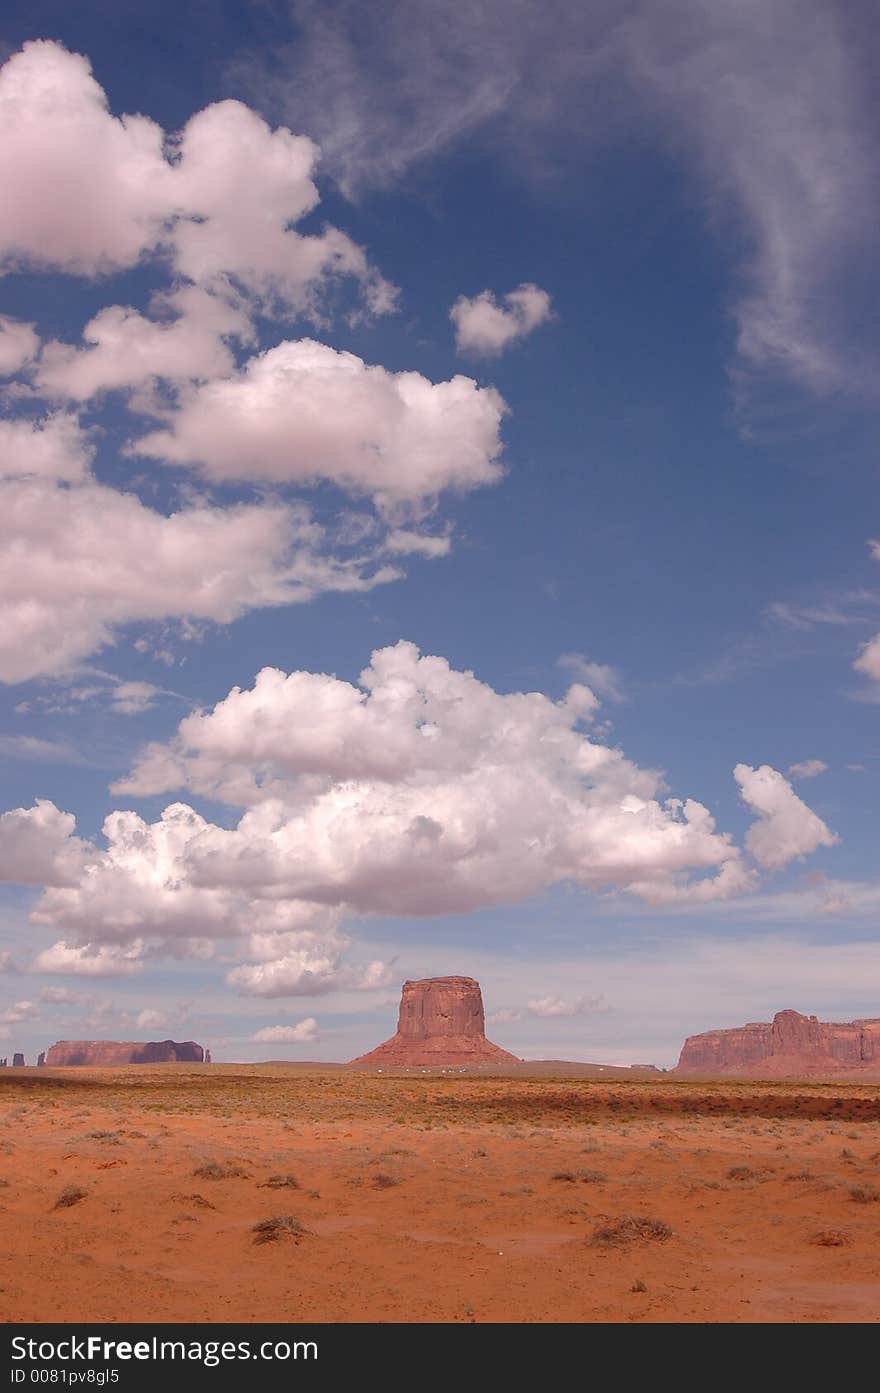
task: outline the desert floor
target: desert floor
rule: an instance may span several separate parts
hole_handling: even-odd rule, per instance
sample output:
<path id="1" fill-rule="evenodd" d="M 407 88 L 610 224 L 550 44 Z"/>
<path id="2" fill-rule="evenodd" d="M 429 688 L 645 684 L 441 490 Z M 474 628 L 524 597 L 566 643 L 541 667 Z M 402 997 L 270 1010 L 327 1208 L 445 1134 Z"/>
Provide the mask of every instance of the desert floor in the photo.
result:
<path id="1" fill-rule="evenodd" d="M 601 1082 L 549 1077 L 388 1076 L 314 1067 L 173 1065 L 112 1070 L 2 1070 L 0 1081 L 0 1318 L 10 1321 L 642 1322 L 877 1322 L 880 1317 L 880 1088 L 876 1085 L 796 1083 Z M 260 1243 L 255 1224 L 288 1215 L 307 1230 Z"/>

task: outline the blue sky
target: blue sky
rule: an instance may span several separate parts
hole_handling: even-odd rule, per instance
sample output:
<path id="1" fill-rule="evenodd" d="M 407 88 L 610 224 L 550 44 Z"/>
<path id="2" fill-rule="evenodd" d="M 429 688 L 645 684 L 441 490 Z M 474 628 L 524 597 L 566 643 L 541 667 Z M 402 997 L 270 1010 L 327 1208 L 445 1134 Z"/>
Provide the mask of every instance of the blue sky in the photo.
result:
<path id="1" fill-rule="evenodd" d="M 349 1058 L 391 1033 L 403 978 L 459 971 L 480 978 L 494 1039 L 523 1056 L 673 1064 L 684 1035 L 793 1007 L 843 1020 L 880 1011 L 875 851 L 880 679 L 880 554 L 876 536 L 876 133 L 871 6 L 763 0 L 723 12 L 707 0 L 483 5 L 466 14 L 441 0 L 324 3 L 133 8 L 13 6 L 0 35 L 0 175 L 9 194 L 0 215 L 0 781 L 0 1052 L 36 1052 L 59 1037 L 198 1038 L 220 1058 Z"/>

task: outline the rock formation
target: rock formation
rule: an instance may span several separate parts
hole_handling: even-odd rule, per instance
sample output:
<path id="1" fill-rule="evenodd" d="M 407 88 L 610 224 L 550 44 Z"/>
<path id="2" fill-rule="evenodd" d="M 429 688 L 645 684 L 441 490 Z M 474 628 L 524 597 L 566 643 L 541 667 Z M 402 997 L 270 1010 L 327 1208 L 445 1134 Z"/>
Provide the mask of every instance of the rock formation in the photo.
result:
<path id="1" fill-rule="evenodd" d="M 158 1042 L 124 1042 L 100 1040 L 64 1040 L 55 1043 L 46 1053 L 45 1064 L 50 1067 L 80 1065 L 103 1066 L 114 1066 L 128 1064 L 179 1062 L 204 1062 L 204 1049 L 193 1041 L 179 1043 L 169 1040 Z"/>
<path id="2" fill-rule="evenodd" d="M 37 1060 L 37 1067 L 44 1067 L 46 1062 L 45 1052 L 39 1052 Z"/>
<path id="3" fill-rule="evenodd" d="M 479 983 L 470 977 L 450 976 L 404 982 L 396 1035 L 368 1053 L 352 1061 L 356 1065 L 401 1067 L 459 1065 L 487 1063 L 519 1063 L 517 1057 L 486 1040 L 483 1004 Z"/>
<path id="4" fill-rule="evenodd" d="M 709 1031 L 686 1039 L 677 1067 L 679 1073 L 752 1077 L 813 1076 L 824 1074 L 865 1073 L 880 1076 L 880 1019 L 876 1018 L 843 1023 L 819 1022 L 816 1016 L 805 1016 L 794 1010 L 785 1010 L 776 1014 L 772 1022 L 750 1023 L 738 1028 Z"/>
<path id="5" fill-rule="evenodd" d="M 25 1061 L 24 1054 L 16 1051 L 13 1056 L 13 1067 L 25 1067 Z"/>

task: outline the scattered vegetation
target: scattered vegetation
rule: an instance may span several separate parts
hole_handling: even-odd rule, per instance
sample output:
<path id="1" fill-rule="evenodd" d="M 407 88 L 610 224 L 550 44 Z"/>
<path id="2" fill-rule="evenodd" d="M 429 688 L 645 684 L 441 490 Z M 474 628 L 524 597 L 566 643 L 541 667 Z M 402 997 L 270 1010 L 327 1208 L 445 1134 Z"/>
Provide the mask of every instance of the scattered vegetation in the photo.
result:
<path id="1" fill-rule="evenodd" d="M 178 1193 L 171 1196 L 172 1201 L 191 1204 L 197 1207 L 215 1210 L 217 1207 L 199 1193 L 184 1194 Z"/>
<path id="2" fill-rule="evenodd" d="M 849 1237 L 844 1231 L 835 1229 L 828 1229 L 817 1232 L 810 1241 L 816 1245 L 828 1247 L 839 1247 L 848 1245 L 850 1241 Z"/>
<path id="3" fill-rule="evenodd" d="M 213 1161 L 204 1164 L 193 1171 L 193 1177 L 215 1181 L 237 1178 L 247 1179 L 251 1176 L 248 1171 L 240 1165 L 233 1163 L 221 1163 Z"/>
<path id="4" fill-rule="evenodd" d="M 386 1189 L 394 1187 L 401 1183 L 400 1178 L 385 1172 L 377 1172 L 373 1178 L 373 1184 L 375 1189 Z"/>
<path id="5" fill-rule="evenodd" d="M 294 1176 L 289 1174 L 278 1174 L 270 1176 L 266 1181 L 262 1182 L 259 1188 L 284 1189 L 282 1188 L 299 1189 L 300 1187 L 299 1183 Z"/>
<path id="6" fill-rule="evenodd" d="M 849 1196 L 852 1201 L 857 1203 L 866 1204 L 880 1201 L 880 1192 L 872 1186 L 863 1185 L 849 1187 Z"/>
<path id="7" fill-rule="evenodd" d="M 261 1244 L 278 1241 L 287 1238 L 291 1238 L 297 1241 L 303 1236 L 311 1232 L 298 1220 L 291 1215 L 275 1217 L 263 1220 L 253 1226 L 254 1243 Z"/>
<path id="8" fill-rule="evenodd" d="M 636 1241 L 664 1241 L 672 1237 L 673 1230 L 662 1220 L 645 1216 L 636 1216 L 627 1214 L 601 1223 L 594 1230 L 590 1240 L 592 1244 L 600 1246 L 617 1246 Z"/>
<path id="9" fill-rule="evenodd" d="M 729 1168 L 727 1172 L 727 1178 L 731 1180 L 740 1181 L 745 1181 L 757 1178 L 757 1173 L 749 1167 L 745 1165 L 737 1165 Z"/>
<path id="10" fill-rule="evenodd" d="M 64 1188 L 56 1201 L 54 1209 L 70 1207 L 78 1203 L 87 1197 L 89 1191 L 79 1186 L 71 1184 Z"/>

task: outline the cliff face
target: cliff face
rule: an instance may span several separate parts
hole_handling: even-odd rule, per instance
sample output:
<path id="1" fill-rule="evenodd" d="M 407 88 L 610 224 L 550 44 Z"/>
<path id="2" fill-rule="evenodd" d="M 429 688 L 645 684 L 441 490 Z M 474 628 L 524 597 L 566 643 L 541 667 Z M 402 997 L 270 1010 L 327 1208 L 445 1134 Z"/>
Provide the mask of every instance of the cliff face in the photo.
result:
<path id="1" fill-rule="evenodd" d="M 124 1042 L 100 1040 L 67 1040 L 56 1042 L 45 1054 L 45 1064 L 49 1067 L 88 1065 L 95 1066 L 113 1066 L 136 1063 L 191 1062 L 204 1063 L 205 1052 L 201 1046 L 192 1041 L 180 1043 L 169 1040 L 158 1042 Z"/>
<path id="2" fill-rule="evenodd" d="M 518 1062 L 516 1057 L 486 1039 L 484 1012 L 479 984 L 470 977 L 451 976 L 406 982 L 403 986 L 397 1033 L 369 1053 L 354 1060 L 353 1064 L 389 1066 L 435 1066 L 491 1062 L 505 1063 Z"/>
<path id="3" fill-rule="evenodd" d="M 746 1077 L 770 1077 L 786 1074 L 810 1075 L 867 1072 L 880 1075 L 880 1018 L 841 1023 L 820 1022 L 815 1016 L 805 1016 L 793 1010 L 785 1010 L 776 1014 L 772 1022 L 748 1024 L 739 1028 L 710 1031 L 687 1039 L 681 1052 L 677 1072 L 706 1075 L 740 1075 Z"/>

